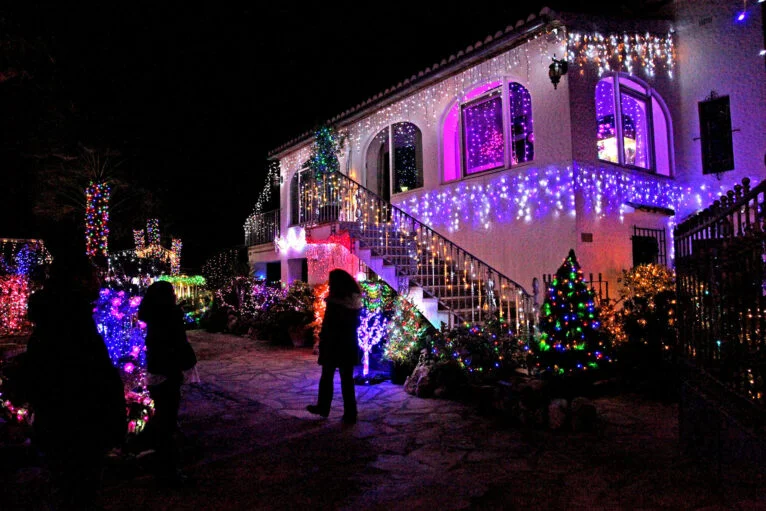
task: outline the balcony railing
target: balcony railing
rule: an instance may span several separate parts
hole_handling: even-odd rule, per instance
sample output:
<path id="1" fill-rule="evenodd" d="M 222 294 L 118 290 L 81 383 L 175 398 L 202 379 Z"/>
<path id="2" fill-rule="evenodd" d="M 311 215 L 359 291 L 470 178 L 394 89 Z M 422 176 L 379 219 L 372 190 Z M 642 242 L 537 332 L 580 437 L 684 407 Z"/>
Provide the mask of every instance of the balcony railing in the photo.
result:
<path id="1" fill-rule="evenodd" d="M 247 220 L 244 227 L 245 231 L 245 246 L 253 246 L 270 243 L 280 236 L 280 209 L 276 209 L 268 212 L 252 214 Z"/>
<path id="2" fill-rule="evenodd" d="M 305 227 L 337 222 L 359 242 L 361 248 L 370 250 L 373 255 L 383 258 L 386 263 L 395 266 L 404 288 L 413 283 L 419 285 L 429 295 L 436 298 L 449 317 L 448 325 L 460 322 L 481 323 L 499 314 L 522 334 L 529 334 L 535 315 L 532 297 L 520 285 L 427 226 L 339 172 L 318 179 L 311 178 L 302 181 L 300 186 L 301 224 Z"/>

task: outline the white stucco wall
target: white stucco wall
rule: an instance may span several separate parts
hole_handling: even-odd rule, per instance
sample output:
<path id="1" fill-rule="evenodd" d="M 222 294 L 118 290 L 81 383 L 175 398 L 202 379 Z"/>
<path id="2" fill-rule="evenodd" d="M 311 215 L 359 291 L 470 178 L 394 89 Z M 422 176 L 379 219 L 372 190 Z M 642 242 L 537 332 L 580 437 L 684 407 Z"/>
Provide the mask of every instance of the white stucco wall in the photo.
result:
<path id="1" fill-rule="evenodd" d="M 758 53 L 764 46 L 761 6 L 755 2 L 748 2 L 748 16 L 742 23 L 734 20 L 743 7 L 742 0 L 676 0 L 675 5 L 678 65 L 678 80 L 680 87 L 680 114 L 676 122 L 676 150 L 678 179 L 682 184 L 698 188 L 703 184 L 717 188 L 723 184 L 726 189 L 739 182 L 747 176 L 755 183 L 766 178 L 764 159 L 766 152 L 766 71 L 763 57 Z M 698 102 L 707 98 L 714 91 L 720 96 L 730 96 L 732 128 L 740 131 L 733 133 L 734 170 L 715 175 L 702 176 L 701 143 L 692 139 L 700 136 Z M 679 213 L 686 215 L 693 211 L 687 210 Z"/>
<path id="2" fill-rule="evenodd" d="M 662 98 L 669 111 L 674 146 L 673 177 L 662 177 L 597 161 L 596 139 L 595 86 L 601 77 L 596 66 L 572 67 L 555 91 L 547 75 L 551 55 L 563 55 L 563 33 L 543 35 L 401 99 L 340 128 L 349 134 L 341 160 L 341 170 L 364 185 L 370 184 L 366 163 L 367 149 L 374 136 L 389 125 L 400 122 L 413 122 L 422 132 L 424 188 L 394 195 L 391 202 L 531 291 L 532 278 L 555 272 L 570 248 L 575 248 L 585 273 L 602 273 L 610 282 L 610 293 L 615 297 L 618 277 L 633 264 L 631 240 L 634 226 L 665 230 L 669 263 L 672 250 L 672 219 L 660 210 L 650 212 L 623 207 L 626 202 L 672 209 L 678 213 L 677 218 L 708 205 L 719 193 L 749 175 L 755 182 L 765 177 L 763 160 L 766 149 L 766 108 L 764 63 L 757 50 L 763 45 L 760 6 L 751 9 L 746 25 L 734 25 L 733 16 L 742 3 L 722 0 L 680 0 L 674 3 L 676 62 L 671 76 L 662 69 L 652 75 L 639 68 L 633 74 L 651 86 Z M 452 105 L 473 88 L 494 80 L 515 81 L 525 86 L 531 94 L 535 137 L 535 161 L 444 184 L 442 174 L 444 116 Z M 725 173 L 720 181 L 714 176 L 702 177 L 700 155 L 697 103 L 713 91 L 731 96 L 733 127 L 741 130 L 734 135 L 735 171 Z M 290 181 L 310 155 L 310 141 L 280 158 L 284 182 L 280 188 L 283 234 L 299 240 L 303 230 L 290 226 Z M 283 280 L 291 280 L 286 259 L 304 256 L 305 250 L 298 245 L 281 254 L 254 253 L 255 258 L 282 259 Z M 593 242 L 582 241 L 582 233 L 592 233 Z M 610 181 L 611 190 L 598 188 Z"/>

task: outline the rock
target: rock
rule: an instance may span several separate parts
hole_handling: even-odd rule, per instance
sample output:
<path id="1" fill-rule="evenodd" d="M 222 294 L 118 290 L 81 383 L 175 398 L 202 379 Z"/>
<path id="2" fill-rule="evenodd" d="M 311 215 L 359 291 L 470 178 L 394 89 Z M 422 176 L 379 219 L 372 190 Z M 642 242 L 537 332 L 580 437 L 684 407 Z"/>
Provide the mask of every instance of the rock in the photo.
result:
<path id="1" fill-rule="evenodd" d="M 431 397 L 434 393 L 436 386 L 431 378 L 431 374 L 434 364 L 428 363 L 419 364 L 415 368 L 410 376 L 405 380 L 404 387 L 405 392 L 420 397 Z"/>
<path id="2" fill-rule="evenodd" d="M 550 429 L 556 431 L 564 428 L 567 422 L 569 409 L 567 401 L 564 399 L 554 399 L 548 406 L 548 425 Z"/>
<path id="3" fill-rule="evenodd" d="M 573 399 L 571 408 L 572 418 L 572 427 L 574 431 L 592 431 L 596 424 L 598 416 L 595 405 L 588 399 L 583 397 L 578 397 Z"/>
<path id="4" fill-rule="evenodd" d="M 520 402 L 526 409 L 533 410 L 546 407 L 549 401 L 546 382 L 536 379 L 531 379 L 521 385 L 519 389 Z"/>

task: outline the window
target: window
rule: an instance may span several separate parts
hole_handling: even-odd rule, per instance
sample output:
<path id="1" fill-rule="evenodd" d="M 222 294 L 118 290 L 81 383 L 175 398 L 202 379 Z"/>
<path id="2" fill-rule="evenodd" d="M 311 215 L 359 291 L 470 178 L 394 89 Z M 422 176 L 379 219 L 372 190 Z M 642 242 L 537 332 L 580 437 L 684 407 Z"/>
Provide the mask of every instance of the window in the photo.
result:
<path id="1" fill-rule="evenodd" d="M 300 207 L 300 197 L 299 176 L 300 172 L 296 172 L 293 176 L 290 182 L 290 221 L 291 225 L 295 225 L 299 223 Z"/>
<path id="2" fill-rule="evenodd" d="M 414 124 L 407 122 L 401 122 L 389 126 L 380 131 L 373 139 L 368 147 L 366 161 L 367 177 L 367 186 L 385 200 L 389 200 L 391 192 L 398 193 L 422 187 L 423 177 L 422 135 L 420 129 Z"/>
<path id="3" fill-rule="evenodd" d="M 526 88 L 515 82 L 504 84 L 498 81 L 478 87 L 467 94 L 462 102 L 455 105 L 445 116 L 443 130 L 443 180 L 448 181 L 494 169 L 504 168 L 524 162 L 531 161 L 534 157 L 534 138 L 530 95 Z"/>
<path id="4" fill-rule="evenodd" d="M 718 173 L 734 169 L 734 162 L 732 132 L 729 95 L 720 97 L 712 97 L 707 100 L 698 103 L 702 157 L 703 174 L 709 174 Z"/>
<path id="5" fill-rule="evenodd" d="M 616 74 L 602 79 L 597 85 L 595 95 L 597 123 L 597 150 L 599 159 L 621 165 L 653 171 L 663 175 L 671 175 L 671 148 L 669 116 L 662 100 L 653 90 L 634 79 Z"/>
<path id="6" fill-rule="evenodd" d="M 634 233 L 631 238 L 632 242 L 633 256 L 633 267 L 637 266 L 641 264 L 656 264 L 667 265 L 666 246 L 665 229 L 659 229 L 645 228 L 634 226 Z"/>

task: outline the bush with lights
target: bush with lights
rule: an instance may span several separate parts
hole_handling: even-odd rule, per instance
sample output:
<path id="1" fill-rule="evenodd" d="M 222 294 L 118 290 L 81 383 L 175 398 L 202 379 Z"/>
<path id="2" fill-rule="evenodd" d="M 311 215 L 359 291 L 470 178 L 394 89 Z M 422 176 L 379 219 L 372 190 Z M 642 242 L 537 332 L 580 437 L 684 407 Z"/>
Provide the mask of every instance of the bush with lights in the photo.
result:
<path id="1" fill-rule="evenodd" d="M 621 294 L 624 305 L 620 314 L 622 322 L 625 341 L 615 347 L 621 376 L 627 385 L 649 383 L 653 382 L 659 386 L 658 390 L 665 394 L 672 378 L 673 348 L 676 333 L 675 328 L 675 307 L 676 301 L 674 272 L 662 265 L 654 264 L 644 264 L 623 272 Z"/>
<path id="2" fill-rule="evenodd" d="M 595 293 L 585 284 L 583 274 L 574 252 L 571 250 L 562 265 L 557 271 L 547 290 L 545 300 L 541 308 L 540 335 L 530 348 L 530 365 L 532 369 L 541 373 L 545 376 L 567 376 L 601 368 L 610 360 L 606 337 L 601 333 L 599 310 L 596 304 Z"/>
<path id="3" fill-rule="evenodd" d="M 402 296 L 398 296 L 393 299 L 391 317 L 387 324 L 387 333 L 388 341 L 384 347 L 383 356 L 395 366 L 411 370 L 417 363 L 422 347 L 422 339 L 429 325 L 415 305 Z"/>
<path id="4" fill-rule="evenodd" d="M 442 332 L 432 329 L 427 330 L 423 338 L 425 348 L 419 364 L 434 364 L 435 377 L 453 389 L 467 383 L 478 385 L 490 384 L 502 380 L 510 379 L 519 366 L 525 344 L 516 334 L 505 319 L 496 311 L 492 318 L 483 325 L 464 325 Z"/>

